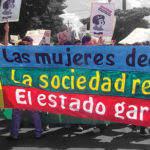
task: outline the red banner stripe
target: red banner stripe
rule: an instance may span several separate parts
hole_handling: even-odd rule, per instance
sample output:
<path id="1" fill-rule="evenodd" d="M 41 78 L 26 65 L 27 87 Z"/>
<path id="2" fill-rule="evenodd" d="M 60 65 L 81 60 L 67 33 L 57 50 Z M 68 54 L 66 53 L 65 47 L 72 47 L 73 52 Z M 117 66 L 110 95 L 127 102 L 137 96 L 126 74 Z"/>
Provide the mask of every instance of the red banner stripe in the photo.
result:
<path id="1" fill-rule="evenodd" d="M 120 97 L 110 96 L 92 95 L 78 94 L 74 94 L 58 93 L 50 92 L 34 88 L 28 88 L 9 86 L 3 86 L 4 97 L 5 101 L 5 108 L 15 108 L 22 109 L 35 110 L 53 113 L 56 114 L 60 114 L 91 119 L 107 121 L 117 122 L 142 126 L 150 126 L 150 102 L 149 100 L 133 98 Z"/>

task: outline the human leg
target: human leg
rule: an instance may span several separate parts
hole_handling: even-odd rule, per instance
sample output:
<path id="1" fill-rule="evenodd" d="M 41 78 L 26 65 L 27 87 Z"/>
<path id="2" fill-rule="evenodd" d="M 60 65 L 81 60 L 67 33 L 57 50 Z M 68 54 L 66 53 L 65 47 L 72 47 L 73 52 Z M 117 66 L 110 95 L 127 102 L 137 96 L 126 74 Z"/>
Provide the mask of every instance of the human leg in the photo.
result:
<path id="1" fill-rule="evenodd" d="M 22 110 L 18 109 L 13 109 L 12 114 L 12 122 L 11 131 L 11 135 L 12 137 L 16 137 L 17 139 L 18 135 L 18 131 L 20 127 L 21 118 L 22 114 Z"/>
<path id="2" fill-rule="evenodd" d="M 146 127 L 140 126 L 140 134 L 143 135 L 148 135 L 148 133 L 146 131 Z"/>
<path id="3" fill-rule="evenodd" d="M 40 137 L 41 137 L 42 133 L 42 127 L 41 122 L 40 115 L 38 111 L 30 111 L 32 118 L 35 129 L 35 134 L 37 138 Z"/>

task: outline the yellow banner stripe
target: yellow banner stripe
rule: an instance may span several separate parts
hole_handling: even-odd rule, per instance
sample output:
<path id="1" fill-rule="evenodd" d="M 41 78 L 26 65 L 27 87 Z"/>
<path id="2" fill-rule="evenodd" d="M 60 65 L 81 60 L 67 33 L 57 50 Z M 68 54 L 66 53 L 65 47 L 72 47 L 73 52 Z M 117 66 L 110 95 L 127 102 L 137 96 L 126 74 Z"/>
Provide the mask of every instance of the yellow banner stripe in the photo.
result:
<path id="1" fill-rule="evenodd" d="M 0 82 L 0 108 L 4 108 L 4 102 L 3 91 L 1 81 Z"/>

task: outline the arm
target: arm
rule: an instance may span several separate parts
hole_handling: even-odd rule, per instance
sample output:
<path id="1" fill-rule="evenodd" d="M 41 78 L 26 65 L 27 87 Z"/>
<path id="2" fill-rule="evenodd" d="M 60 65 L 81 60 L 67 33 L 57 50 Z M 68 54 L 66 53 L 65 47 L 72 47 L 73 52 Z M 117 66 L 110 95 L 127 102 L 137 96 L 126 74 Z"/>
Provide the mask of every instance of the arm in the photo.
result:
<path id="1" fill-rule="evenodd" d="M 9 23 L 7 21 L 4 27 L 5 32 L 4 39 L 4 45 L 8 45 L 8 41 L 9 31 Z"/>
<path id="2" fill-rule="evenodd" d="M 105 40 L 100 36 L 98 42 L 99 45 L 104 45 Z"/>

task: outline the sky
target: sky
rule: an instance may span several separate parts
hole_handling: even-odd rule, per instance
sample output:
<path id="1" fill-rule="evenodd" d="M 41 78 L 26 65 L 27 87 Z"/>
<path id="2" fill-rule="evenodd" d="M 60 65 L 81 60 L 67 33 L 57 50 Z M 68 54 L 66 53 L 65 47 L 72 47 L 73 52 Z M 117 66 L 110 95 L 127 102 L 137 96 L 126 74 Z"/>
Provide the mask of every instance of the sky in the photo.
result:
<path id="1" fill-rule="evenodd" d="M 69 20 L 70 26 L 74 27 L 72 28 L 78 30 L 78 28 L 82 26 L 81 21 L 80 23 L 80 19 L 89 17 L 90 15 L 90 11 L 91 3 L 94 2 L 100 2 L 105 3 L 109 1 L 107 0 L 67 0 L 66 2 L 67 8 L 65 10 L 65 14 L 61 16 L 64 18 L 64 23 L 67 23 Z M 126 0 L 127 2 L 127 9 L 130 9 L 134 7 L 150 7 L 150 0 Z M 122 0 L 111 0 L 111 3 L 115 3 L 116 10 L 117 9 L 122 9 Z M 150 20 L 150 17 L 147 18 Z"/>

